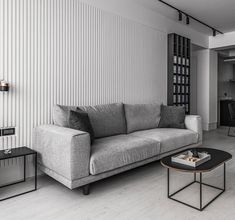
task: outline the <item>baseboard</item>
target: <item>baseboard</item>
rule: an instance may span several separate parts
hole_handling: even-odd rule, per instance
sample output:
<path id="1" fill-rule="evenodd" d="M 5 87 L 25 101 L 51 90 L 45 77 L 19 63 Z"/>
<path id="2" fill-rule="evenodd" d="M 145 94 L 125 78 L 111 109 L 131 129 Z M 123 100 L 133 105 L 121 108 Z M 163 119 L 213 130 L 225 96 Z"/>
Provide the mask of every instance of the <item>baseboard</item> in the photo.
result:
<path id="1" fill-rule="evenodd" d="M 214 130 L 217 129 L 218 125 L 217 127 L 217 122 L 213 122 L 211 123 L 203 123 L 203 130 L 208 131 Z"/>
<path id="2" fill-rule="evenodd" d="M 217 129 L 217 122 L 212 122 L 214 123 L 209 123 L 209 130 L 213 130 Z"/>

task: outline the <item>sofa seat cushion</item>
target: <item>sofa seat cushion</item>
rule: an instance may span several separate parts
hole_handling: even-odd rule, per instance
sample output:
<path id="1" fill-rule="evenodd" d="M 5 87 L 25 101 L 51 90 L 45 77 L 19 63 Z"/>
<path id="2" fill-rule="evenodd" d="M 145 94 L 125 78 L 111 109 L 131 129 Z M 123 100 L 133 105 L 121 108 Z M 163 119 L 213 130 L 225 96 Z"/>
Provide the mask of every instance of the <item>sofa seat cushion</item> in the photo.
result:
<path id="1" fill-rule="evenodd" d="M 92 146 L 92 149 L 90 161 L 90 174 L 94 175 L 115 169 L 133 163 L 152 157 L 160 153 L 160 145 L 157 140 L 147 138 L 128 135 L 118 135 L 114 136 L 98 139 L 97 138 Z"/>
<path id="2" fill-rule="evenodd" d="M 160 150 L 160 154 L 174 150 L 178 148 L 183 147 L 189 145 L 198 143 L 198 135 L 197 133 L 187 129 L 164 128 L 163 128 L 159 128 L 155 129 L 147 130 L 143 131 L 139 131 L 132 133 L 133 136 L 140 137 L 148 138 L 151 140 L 155 140 L 159 142 L 161 147 Z"/>

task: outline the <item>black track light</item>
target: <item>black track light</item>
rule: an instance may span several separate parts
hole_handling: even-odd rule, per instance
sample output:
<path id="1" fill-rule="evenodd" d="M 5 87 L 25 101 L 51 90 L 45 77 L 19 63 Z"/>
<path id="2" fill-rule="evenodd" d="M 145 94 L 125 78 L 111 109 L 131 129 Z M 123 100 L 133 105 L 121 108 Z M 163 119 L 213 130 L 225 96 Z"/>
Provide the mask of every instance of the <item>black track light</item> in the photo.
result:
<path id="1" fill-rule="evenodd" d="M 181 21 L 182 21 L 182 12 L 179 11 L 179 15 L 178 20 Z"/>
<path id="2" fill-rule="evenodd" d="M 214 29 L 212 29 L 213 33 L 214 38 L 216 35 L 216 30 Z"/>
<path id="3" fill-rule="evenodd" d="M 178 8 L 166 2 L 166 0 L 158 0 L 158 1 L 167 6 L 177 11 L 178 13 L 178 20 L 181 21 L 182 21 L 184 16 L 186 17 L 186 24 L 189 25 L 190 23 L 190 19 L 199 23 L 205 26 L 211 30 L 212 30 L 213 34 L 213 36 L 215 36 L 219 34 L 223 34 L 223 32 L 211 26 L 196 18 L 190 15 Z"/>
<path id="4" fill-rule="evenodd" d="M 190 20 L 188 14 L 186 17 L 186 24 L 189 25 L 190 24 Z"/>

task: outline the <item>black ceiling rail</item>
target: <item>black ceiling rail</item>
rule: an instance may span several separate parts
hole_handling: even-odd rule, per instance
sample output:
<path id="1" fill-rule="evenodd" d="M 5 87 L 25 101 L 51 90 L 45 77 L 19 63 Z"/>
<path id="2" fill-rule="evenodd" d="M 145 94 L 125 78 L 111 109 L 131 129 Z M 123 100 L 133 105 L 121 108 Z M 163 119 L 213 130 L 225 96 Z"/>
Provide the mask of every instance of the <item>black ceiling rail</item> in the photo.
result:
<path id="1" fill-rule="evenodd" d="M 176 10 L 177 12 L 178 10 L 179 16 L 179 20 L 182 20 L 182 14 L 184 14 L 186 16 L 187 20 L 187 24 L 189 24 L 189 18 L 190 18 L 205 26 L 209 28 L 213 31 L 213 36 L 216 36 L 216 32 L 221 34 L 225 34 L 223 32 L 203 22 L 196 18 L 181 10 L 166 2 L 161 0 L 158 1 Z"/>

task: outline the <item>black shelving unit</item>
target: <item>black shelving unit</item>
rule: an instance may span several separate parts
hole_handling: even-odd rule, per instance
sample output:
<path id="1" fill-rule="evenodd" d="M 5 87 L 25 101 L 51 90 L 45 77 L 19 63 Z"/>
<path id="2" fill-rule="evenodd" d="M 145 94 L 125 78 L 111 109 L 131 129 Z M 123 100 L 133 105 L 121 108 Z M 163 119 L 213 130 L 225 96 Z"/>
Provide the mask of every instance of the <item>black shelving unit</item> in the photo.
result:
<path id="1" fill-rule="evenodd" d="M 190 63 L 191 43 L 190 39 L 181 36 L 174 33 L 168 35 L 168 105 L 181 106 L 185 106 L 186 114 L 190 114 Z"/>

